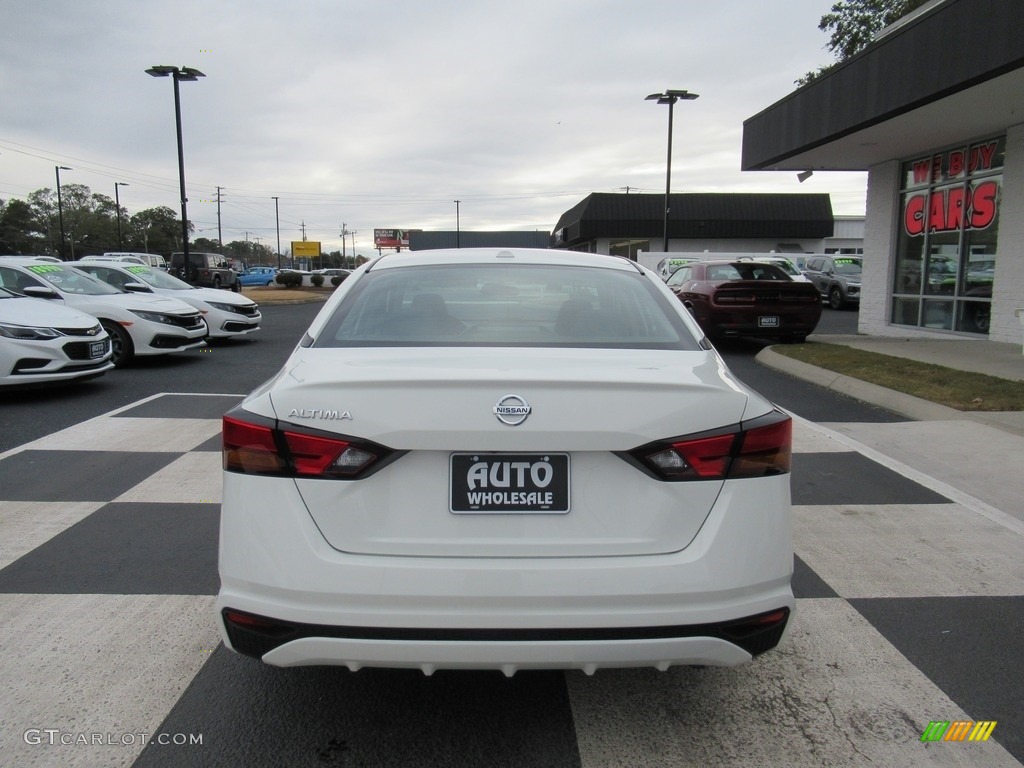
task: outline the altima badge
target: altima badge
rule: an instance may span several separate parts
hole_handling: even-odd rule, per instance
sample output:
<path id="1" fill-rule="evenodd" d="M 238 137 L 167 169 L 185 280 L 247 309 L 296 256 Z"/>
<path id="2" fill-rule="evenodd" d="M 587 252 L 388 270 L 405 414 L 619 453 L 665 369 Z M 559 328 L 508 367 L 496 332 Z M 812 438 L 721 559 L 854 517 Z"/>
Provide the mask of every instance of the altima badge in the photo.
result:
<path id="1" fill-rule="evenodd" d="M 507 425 L 516 426 L 523 423 L 528 417 L 532 410 L 530 405 L 520 396 L 513 394 L 507 394 L 501 398 L 493 409 L 493 412 L 499 421 Z"/>
<path id="2" fill-rule="evenodd" d="M 346 410 L 344 411 L 325 409 L 304 408 L 300 409 L 293 408 L 289 413 L 289 418 L 308 419 L 339 420 L 352 420 L 353 418 L 350 412 Z"/>

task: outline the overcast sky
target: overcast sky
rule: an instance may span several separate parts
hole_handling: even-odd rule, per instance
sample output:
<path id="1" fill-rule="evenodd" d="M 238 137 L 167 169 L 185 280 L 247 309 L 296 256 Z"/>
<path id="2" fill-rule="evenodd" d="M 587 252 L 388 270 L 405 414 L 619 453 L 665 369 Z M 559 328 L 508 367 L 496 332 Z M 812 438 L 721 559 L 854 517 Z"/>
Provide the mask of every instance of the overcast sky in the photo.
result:
<path id="1" fill-rule="evenodd" d="M 674 107 L 673 192 L 829 192 L 836 215 L 863 215 L 866 173 L 821 173 L 800 185 L 794 173 L 740 172 L 742 122 L 793 91 L 795 78 L 832 60 L 817 24 L 833 0 L 631 0 L 393 0 L 304 1 L 0 0 L 0 199 L 22 198 L 36 189 L 55 186 L 54 165 L 70 166 L 60 179 L 114 197 L 114 182 L 129 214 L 162 204 L 180 212 L 172 80 L 144 74 L 153 65 L 190 66 L 207 77 L 180 85 L 189 217 L 198 235 L 217 239 L 216 186 L 222 187 L 221 220 L 224 241 L 249 239 L 276 248 L 274 196 L 278 196 L 282 251 L 295 239 L 321 240 L 325 251 L 339 249 L 342 223 L 355 232 L 357 252 L 370 253 L 373 228 L 456 229 L 456 203 L 462 230 L 551 230 L 561 214 L 591 192 L 664 192 L 668 109 L 643 97 L 667 89 L 687 89 L 701 98 Z"/>

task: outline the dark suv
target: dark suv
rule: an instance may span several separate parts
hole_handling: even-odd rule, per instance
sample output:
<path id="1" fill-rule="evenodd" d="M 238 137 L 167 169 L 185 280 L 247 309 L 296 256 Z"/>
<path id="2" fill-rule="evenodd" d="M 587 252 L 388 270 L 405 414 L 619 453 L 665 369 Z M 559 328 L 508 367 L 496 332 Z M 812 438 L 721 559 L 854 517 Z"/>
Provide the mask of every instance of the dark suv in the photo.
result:
<path id="1" fill-rule="evenodd" d="M 219 288 L 228 288 L 234 291 L 240 291 L 237 275 L 230 267 L 227 258 L 220 254 L 189 251 L 189 265 L 184 264 L 184 254 L 180 252 L 172 252 L 168 272 L 195 286 Z"/>
<path id="2" fill-rule="evenodd" d="M 859 256 L 835 255 L 837 256 L 814 256 L 808 258 L 803 271 L 832 309 L 840 309 L 850 304 L 859 304 L 861 288 L 862 260 Z"/>

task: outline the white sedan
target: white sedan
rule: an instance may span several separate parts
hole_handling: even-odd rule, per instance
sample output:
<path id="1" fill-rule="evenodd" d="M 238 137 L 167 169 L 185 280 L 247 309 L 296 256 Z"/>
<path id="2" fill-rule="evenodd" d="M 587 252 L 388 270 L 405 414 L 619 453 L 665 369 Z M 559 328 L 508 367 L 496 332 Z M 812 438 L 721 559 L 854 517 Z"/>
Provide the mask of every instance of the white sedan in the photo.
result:
<path id="1" fill-rule="evenodd" d="M 97 319 L 84 313 L 54 304 L 16 295 L 0 288 L 0 386 L 21 386 L 95 378 L 112 369 L 110 339 Z"/>
<path id="2" fill-rule="evenodd" d="M 260 329 L 261 318 L 257 302 L 240 294 L 212 288 L 195 287 L 163 271 L 146 266 L 106 262 L 100 263 L 88 263 L 78 262 L 75 266 L 119 290 L 130 292 L 168 296 L 181 300 L 199 310 L 208 328 L 208 337 L 213 338 L 229 338 L 246 335 Z"/>
<path id="3" fill-rule="evenodd" d="M 123 366 L 135 356 L 163 355 L 204 345 L 207 329 L 199 312 L 188 304 L 171 298 L 149 295 L 125 294 L 67 263 L 53 263 L 29 257 L 3 259 L 0 263 L 0 286 L 16 294 L 50 301 L 84 312 L 97 318 L 111 338 L 115 366 Z"/>
<path id="4" fill-rule="evenodd" d="M 223 418 L 223 487 L 217 616 L 226 646 L 276 666 L 320 665 L 474 669 L 575 668 L 590 673 L 605 667 L 741 664 L 776 646 L 785 635 L 793 611 L 790 503 L 791 419 L 735 378 L 658 274 L 621 258 L 552 250 L 462 249 L 384 255 L 359 268 L 329 299 L 279 373 Z"/>

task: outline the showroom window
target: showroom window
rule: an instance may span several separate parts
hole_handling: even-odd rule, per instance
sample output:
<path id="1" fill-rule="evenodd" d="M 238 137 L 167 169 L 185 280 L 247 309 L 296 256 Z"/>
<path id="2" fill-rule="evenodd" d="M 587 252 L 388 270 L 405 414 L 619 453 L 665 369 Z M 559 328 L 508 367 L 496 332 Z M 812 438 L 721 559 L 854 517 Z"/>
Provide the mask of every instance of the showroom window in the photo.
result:
<path id="1" fill-rule="evenodd" d="M 623 241 L 611 241 L 609 247 L 609 255 L 624 257 L 634 261 L 638 261 L 638 254 L 642 251 L 648 252 L 651 251 L 651 245 L 649 240 L 625 240 Z"/>
<path id="2" fill-rule="evenodd" d="M 952 148 L 903 163 L 901 170 L 900 221 L 894 272 L 891 323 L 896 324 L 981 334 L 988 333 L 997 244 L 1001 182 L 1005 148 L 1004 136 Z"/>

